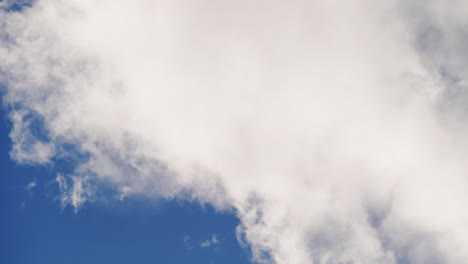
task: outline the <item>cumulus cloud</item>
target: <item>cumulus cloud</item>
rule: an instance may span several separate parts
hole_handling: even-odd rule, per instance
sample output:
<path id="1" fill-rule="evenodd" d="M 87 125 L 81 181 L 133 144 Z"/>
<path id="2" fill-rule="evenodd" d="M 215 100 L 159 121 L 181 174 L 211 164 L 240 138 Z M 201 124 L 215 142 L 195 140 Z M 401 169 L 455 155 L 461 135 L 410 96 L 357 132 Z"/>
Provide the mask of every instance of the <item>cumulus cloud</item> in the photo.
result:
<path id="1" fill-rule="evenodd" d="M 40 0 L 20 11 L 0 10 L 0 81 L 7 87 L 3 102 L 8 109 L 13 127 L 10 134 L 13 144 L 11 157 L 21 163 L 53 165 L 56 160 L 74 160 L 74 170 L 57 174 L 64 204 L 77 208 L 95 197 L 99 186 L 113 187 L 121 196 L 143 195 L 149 198 L 180 198 L 211 204 L 220 210 L 232 210 L 241 219 L 237 231 L 239 241 L 251 249 L 253 260 L 260 263 L 468 263 L 468 214 L 464 206 L 468 202 L 466 102 L 468 4 L 464 0 L 402 1 L 397 0 L 309 1 L 277 1 L 147 0 L 139 1 Z"/>

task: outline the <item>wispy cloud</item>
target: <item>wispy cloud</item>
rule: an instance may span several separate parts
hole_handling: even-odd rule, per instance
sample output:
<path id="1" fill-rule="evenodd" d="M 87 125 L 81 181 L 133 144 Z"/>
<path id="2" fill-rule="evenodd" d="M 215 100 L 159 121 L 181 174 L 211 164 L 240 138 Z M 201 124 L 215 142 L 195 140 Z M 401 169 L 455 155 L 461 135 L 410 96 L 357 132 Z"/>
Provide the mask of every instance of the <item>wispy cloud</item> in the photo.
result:
<path id="1" fill-rule="evenodd" d="M 23 188 L 26 190 L 27 194 L 27 198 L 23 199 L 20 204 L 21 209 L 22 208 L 25 208 L 27 204 L 28 201 L 32 198 L 34 189 L 36 188 L 36 180 L 34 180 L 30 182 Z"/>
<path id="2" fill-rule="evenodd" d="M 29 192 L 31 192 L 36 186 L 36 181 L 32 181 L 28 183 L 25 187 L 25 189 Z"/>
<path id="3" fill-rule="evenodd" d="M 213 234 L 210 239 L 205 240 L 201 242 L 200 242 L 199 246 L 202 248 L 208 248 L 213 247 L 221 243 L 220 242 L 220 241 L 217 234 Z"/>
<path id="4" fill-rule="evenodd" d="M 75 212 L 77 212 L 78 208 L 86 202 L 90 200 L 92 193 L 91 189 L 88 183 L 88 178 L 86 177 L 73 176 L 69 179 L 60 174 L 57 174 L 56 181 L 60 190 L 61 195 L 60 196 L 60 201 L 63 207 L 70 205 L 75 209 Z"/>
<path id="5" fill-rule="evenodd" d="M 193 249 L 194 248 L 193 245 L 191 237 L 189 235 L 185 235 L 183 238 L 183 242 L 185 246 L 186 249 L 189 250 Z"/>

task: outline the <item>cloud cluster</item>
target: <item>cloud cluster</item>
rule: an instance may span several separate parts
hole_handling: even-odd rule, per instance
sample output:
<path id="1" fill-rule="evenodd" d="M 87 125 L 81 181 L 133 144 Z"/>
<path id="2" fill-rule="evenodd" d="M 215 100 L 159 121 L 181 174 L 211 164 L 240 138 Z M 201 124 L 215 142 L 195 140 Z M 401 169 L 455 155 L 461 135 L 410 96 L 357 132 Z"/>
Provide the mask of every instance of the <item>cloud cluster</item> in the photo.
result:
<path id="1" fill-rule="evenodd" d="M 208 248 L 218 246 L 216 245 L 220 244 L 220 241 L 217 235 L 218 234 L 213 234 L 210 239 L 207 239 L 201 242 L 200 242 L 199 246 L 202 248 Z"/>
<path id="2" fill-rule="evenodd" d="M 99 186 L 111 186 L 123 197 L 130 195 L 188 199 L 211 204 L 221 210 L 234 210 L 241 222 L 237 229 L 238 240 L 251 248 L 253 260 L 259 263 L 468 263 L 468 211 L 464 209 L 468 199 L 466 116 L 468 5 L 464 0 L 401 1 L 397 0 L 309 1 L 283 1 L 145 0 L 141 1 L 39 0 L 21 12 L 0 10 L 0 81 L 6 88 L 3 104 L 8 108 L 13 126 L 10 136 L 13 142 L 12 157 L 20 163 L 51 164 L 59 160 L 73 160 L 74 169 L 56 176 L 63 194 L 62 202 L 77 208 L 95 195 Z"/>

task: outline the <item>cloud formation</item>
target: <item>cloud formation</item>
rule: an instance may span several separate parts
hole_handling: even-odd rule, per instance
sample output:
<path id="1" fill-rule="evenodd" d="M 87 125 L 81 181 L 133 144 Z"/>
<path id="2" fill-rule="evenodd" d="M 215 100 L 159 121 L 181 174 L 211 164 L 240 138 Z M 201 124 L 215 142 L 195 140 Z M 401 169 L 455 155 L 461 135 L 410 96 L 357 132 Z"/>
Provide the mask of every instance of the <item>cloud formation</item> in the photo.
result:
<path id="1" fill-rule="evenodd" d="M 95 196 L 99 186 L 113 187 L 121 196 L 144 195 L 150 198 L 189 199 L 211 204 L 221 210 L 234 210 L 241 222 L 237 229 L 238 240 L 251 248 L 254 262 L 263 263 L 468 263 L 468 214 L 464 206 L 468 202 L 466 102 L 468 3 L 462 0 L 404 1 L 393 0 L 313 1 L 253 1 L 173 0 L 141 1 L 40 0 L 20 12 L 0 10 L 0 82 L 7 87 L 2 103 L 8 108 L 13 126 L 10 136 L 13 142 L 11 157 L 25 164 L 53 164 L 59 160 L 74 160 L 74 169 L 57 175 L 64 203 L 77 208 Z"/>
<path id="2" fill-rule="evenodd" d="M 213 234 L 210 238 L 200 242 L 199 246 L 202 248 L 208 248 L 216 246 L 221 242 L 218 237 L 217 234 Z"/>

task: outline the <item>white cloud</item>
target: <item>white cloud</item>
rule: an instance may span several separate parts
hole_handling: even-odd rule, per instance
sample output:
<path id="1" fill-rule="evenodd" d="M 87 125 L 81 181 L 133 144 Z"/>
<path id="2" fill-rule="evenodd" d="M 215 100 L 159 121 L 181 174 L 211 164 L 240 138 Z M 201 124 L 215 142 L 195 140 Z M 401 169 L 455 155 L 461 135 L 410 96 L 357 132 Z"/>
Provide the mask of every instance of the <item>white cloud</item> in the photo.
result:
<path id="1" fill-rule="evenodd" d="M 36 182 L 34 181 L 32 181 L 28 183 L 25 187 L 25 189 L 29 192 L 33 190 L 36 186 Z"/>
<path id="2" fill-rule="evenodd" d="M 11 139 L 15 143 L 10 153 L 11 157 L 19 163 L 49 163 L 51 158 L 54 156 L 54 148 L 53 144 L 43 142 L 35 137 L 31 132 L 34 128 L 31 128 L 30 120 L 26 119 L 25 116 L 28 112 L 21 110 L 13 112 L 10 116 L 10 119 L 13 125 L 13 128 L 9 134 Z"/>
<path id="3" fill-rule="evenodd" d="M 70 179 L 65 178 L 63 175 L 59 174 L 55 178 L 61 193 L 60 200 L 62 207 L 66 207 L 67 205 L 71 205 L 77 213 L 78 208 L 89 200 L 93 201 L 92 200 L 92 191 L 90 186 L 88 182 L 90 178 L 81 176 L 71 176 Z"/>
<path id="4" fill-rule="evenodd" d="M 234 209 L 241 222 L 237 230 L 239 240 L 252 248 L 254 261 L 281 263 L 468 263 L 468 214 L 464 206 L 468 201 L 467 171 L 466 80 L 468 5 L 463 0 L 441 1 L 354 0 L 350 1 L 235 1 L 181 0 L 138 1 L 40 0 L 23 13 L 0 12 L 0 81 L 8 87 L 4 102 L 11 110 L 13 148 L 10 155 L 20 163 L 50 164 L 54 158 L 71 158 L 65 146 L 73 145 L 90 159 L 76 159 L 80 162 L 72 175 L 58 174 L 57 181 L 61 187 L 63 204 L 77 208 L 96 195 L 93 183 L 106 184 L 121 192 L 120 196 L 143 195 L 153 198 L 184 198 L 212 204 L 219 210 Z M 37 137 L 28 115 L 40 118 L 47 133 L 47 139 Z"/>
<path id="5" fill-rule="evenodd" d="M 36 184 L 37 185 L 35 180 L 34 180 L 30 182 L 23 188 L 25 189 L 27 193 L 27 197 L 20 202 L 20 208 L 24 209 L 26 207 L 28 200 L 32 198 L 34 189 L 36 188 Z"/>
<path id="6" fill-rule="evenodd" d="M 185 235 L 183 239 L 183 242 L 185 246 L 186 250 L 190 250 L 194 249 L 194 247 L 191 237 L 189 235 Z"/>
<path id="7" fill-rule="evenodd" d="M 202 248 L 208 248 L 216 246 L 222 242 L 219 239 L 217 234 L 213 234 L 210 239 L 205 240 L 201 242 L 200 242 L 199 246 Z"/>

